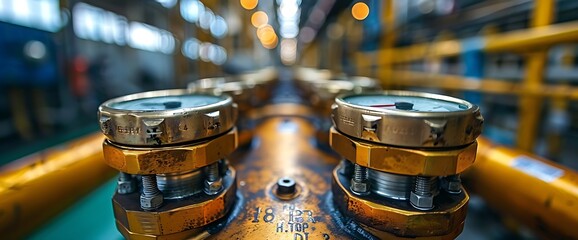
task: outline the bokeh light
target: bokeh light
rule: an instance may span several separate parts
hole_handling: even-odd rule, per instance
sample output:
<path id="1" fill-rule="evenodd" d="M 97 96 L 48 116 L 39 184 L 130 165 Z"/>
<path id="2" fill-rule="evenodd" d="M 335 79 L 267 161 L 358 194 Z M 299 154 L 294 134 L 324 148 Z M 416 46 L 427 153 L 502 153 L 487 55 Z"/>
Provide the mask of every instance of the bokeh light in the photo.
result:
<path id="1" fill-rule="evenodd" d="M 369 9 L 368 5 L 362 2 L 358 2 L 354 4 L 351 11 L 353 17 L 357 20 L 364 20 L 369 14 Z"/>
<path id="2" fill-rule="evenodd" d="M 272 35 L 276 35 L 275 34 L 273 27 L 270 25 L 267 24 L 262 26 L 257 29 L 257 36 L 262 42 L 265 38 L 265 40 L 270 39 Z"/>
<path id="3" fill-rule="evenodd" d="M 251 10 L 255 8 L 258 4 L 258 0 L 240 0 L 240 3 L 243 8 L 247 10 Z"/>
<path id="4" fill-rule="evenodd" d="M 257 29 L 257 36 L 263 46 L 269 49 L 275 48 L 278 42 L 278 38 L 272 26 L 267 24 L 266 24 Z"/>
<path id="5" fill-rule="evenodd" d="M 258 11 L 254 13 L 253 13 L 251 17 L 251 22 L 254 27 L 258 28 L 268 23 L 268 17 L 266 13 L 262 11 Z"/>
<path id="6" fill-rule="evenodd" d="M 297 43 L 296 39 L 292 38 L 290 39 L 285 39 L 281 40 L 280 49 L 280 56 L 283 63 L 283 64 L 288 65 L 294 64 L 296 60 Z"/>
<path id="7" fill-rule="evenodd" d="M 219 16 L 215 16 L 215 20 L 211 23 L 210 27 L 210 31 L 213 36 L 217 38 L 222 38 L 226 35 L 228 31 L 228 27 L 226 21 L 223 17 Z"/>

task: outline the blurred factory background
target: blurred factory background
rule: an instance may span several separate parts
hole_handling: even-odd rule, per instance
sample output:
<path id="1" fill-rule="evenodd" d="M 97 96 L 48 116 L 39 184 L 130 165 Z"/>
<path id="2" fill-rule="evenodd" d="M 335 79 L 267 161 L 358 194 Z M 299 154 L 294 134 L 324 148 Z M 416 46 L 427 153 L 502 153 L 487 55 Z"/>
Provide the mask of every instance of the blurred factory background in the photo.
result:
<path id="1" fill-rule="evenodd" d="M 185 88 L 188 83 L 200 78 L 236 74 L 269 67 L 299 67 L 327 69 L 333 72 L 372 77 L 380 80 L 384 89 L 409 89 L 441 93 L 464 98 L 480 106 L 486 120 L 483 135 L 495 142 L 534 153 L 578 170 L 578 85 L 578 1 L 570 0 L 383 0 L 212 0 L 127 0 L 123 1 L 101 0 L 0 0 L 0 153 L 0 163 L 4 164 L 63 142 L 97 131 L 96 109 L 104 100 L 127 94 L 156 89 Z"/>

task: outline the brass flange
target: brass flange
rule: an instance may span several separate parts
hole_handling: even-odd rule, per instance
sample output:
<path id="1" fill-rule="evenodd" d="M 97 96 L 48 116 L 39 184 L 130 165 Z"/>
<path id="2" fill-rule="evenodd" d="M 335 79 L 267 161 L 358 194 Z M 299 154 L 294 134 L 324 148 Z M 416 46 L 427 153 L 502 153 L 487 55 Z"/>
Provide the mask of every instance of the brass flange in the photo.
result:
<path id="1" fill-rule="evenodd" d="M 338 131 L 333 127 L 330 131 L 330 144 L 333 149 L 342 156 L 352 162 L 361 166 L 384 172 L 407 175 L 436 176 L 444 176 L 458 174 L 472 166 L 475 160 L 477 146 L 476 142 L 459 149 L 443 150 L 425 150 L 406 148 L 402 148 L 366 142 L 348 137 Z"/>
<path id="2" fill-rule="evenodd" d="M 198 234 L 203 231 L 200 229 L 193 229 L 185 231 L 172 234 L 163 235 L 143 234 L 136 233 L 129 230 L 121 223 L 117 219 L 116 224 L 117 228 L 122 235 L 127 239 L 134 240 L 180 240 L 185 239 Z"/>
<path id="3" fill-rule="evenodd" d="M 377 230 L 378 235 L 389 236 L 394 236 L 398 238 L 454 239 L 461 233 L 466 215 L 469 197 L 465 191 L 457 195 L 446 194 L 437 196 L 436 205 L 434 209 L 427 211 L 423 211 L 417 210 L 410 206 L 410 202 L 395 200 L 385 200 L 372 194 L 365 196 L 360 196 L 353 194 L 350 190 L 350 186 L 349 179 L 339 172 L 344 165 L 339 165 L 333 172 L 333 178 L 332 191 L 334 196 L 334 200 L 337 206 L 342 213 L 358 222 Z"/>
<path id="4" fill-rule="evenodd" d="M 229 170 L 223 178 L 223 189 L 218 195 L 208 195 L 201 193 L 184 199 L 169 201 L 165 201 L 165 205 L 154 211 L 146 211 L 142 210 L 139 204 L 139 192 L 124 195 L 120 194 L 115 194 L 113 198 L 113 208 L 117 224 L 121 233 L 126 233 L 125 237 L 129 238 L 131 234 L 136 234 L 140 236 L 161 236 L 179 233 L 202 227 L 207 225 L 225 216 L 235 202 L 236 182 L 236 174 L 234 168 L 229 168 Z"/>
<path id="5" fill-rule="evenodd" d="M 106 140 L 103 143 L 103 152 L 105 162 L 110 166 L 122 172 L 133 174 L 162 174 L 184 172 L 191 171 L 214 163 L 232 153 L 237 147 L 238 142 L 237 137 L 237 131 L 235 127 L 232 130 L 222 135 L 204 142 L 181 146 L 160 147 L 154 148 L 137 148 L 121 146 Z"/>

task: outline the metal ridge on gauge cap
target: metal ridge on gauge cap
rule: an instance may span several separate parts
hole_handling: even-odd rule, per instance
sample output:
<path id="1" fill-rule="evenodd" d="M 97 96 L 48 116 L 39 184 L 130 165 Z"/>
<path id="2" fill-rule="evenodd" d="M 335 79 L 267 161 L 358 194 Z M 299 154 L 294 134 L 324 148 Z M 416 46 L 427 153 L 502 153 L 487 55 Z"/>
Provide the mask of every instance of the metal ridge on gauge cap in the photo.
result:
<path id="1" fill-rule="evenodd" d="M 384 91 L 371 93 L 355 94 L 351 93 L 338 96 L 332 108 L 332 116 L 336 129 L 349 136 L 377 143 L 406 147 L 426 148 L 431 147 L 437 148 L 442 147 L 457 147 L 473 143 L 482 130 L 483 119 L 477 106 L 460 99 L 442 95 L 407 91 Z"/>
<path id="2" fill-rule="evenodd" d="M 99 106 L 98 115 L 101 131 L 113 142 L 126 145 L 139 146 L 156 146 L 194 141 L 221 134 L 226 132 L 233 128 L 237 117 L 237 106 L 233 102 L 231 97 L 227 95 L 215 95 L 204 93 L 191 93 L 183 89 L 175 89 L 146 92 L 128 95 L 108 100 Z"/>

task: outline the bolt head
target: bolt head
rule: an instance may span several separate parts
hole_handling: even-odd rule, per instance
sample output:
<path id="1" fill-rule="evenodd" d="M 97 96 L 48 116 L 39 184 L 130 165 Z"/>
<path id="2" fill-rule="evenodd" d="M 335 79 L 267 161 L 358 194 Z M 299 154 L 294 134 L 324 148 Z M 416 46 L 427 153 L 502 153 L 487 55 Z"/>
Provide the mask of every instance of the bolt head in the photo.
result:
<path id="1" fill-rule="evenodd" d="M 365 182 L 357 182 L 353 180 L 351 180 L 351 184 L 350 188 L 353 193 L 359 195 L 365 195 L 369 194 L 369 187 L 367 183 Z"/>
<path id="2" fill-rule="evenodd" d="M 119 180 L 117 184 L 117 192 L 120 194 L 128 194 L 132 193 L 136 190 L 136 186 L 135 181 L 127 181 Z"/>
<path id="3" fill-rule="evenodd" d="M 447 192 L 451 193 L 452 194 L 457 194 L 461 193 L 461 183 L 458 181 L 448 181 L 447 184 L 446 189 L 447 187 Z"/>
<path id="4" fill-rule="evenodd" d="M 206 180 L 204 184 L 205 188 L 204 189 L 205 193 L 209 195 L 214 195 L 220 192 L 223 188 L 222 178 L 217 179 L 219 180 L 213 181 L 208 181 Z"/>
<path id="5" fill-rule="evenodd" d="M 142 209 L 145 210 L 153 210 L 158 208 L 163 204 L 163 200 L 164 200 L 163 196 L 159 194 L 148 196 L 142 195 L 141 193 L 140 200 L 140 204 Z"/>
<path id="6" fill-rule="evenodd" d="M 420 210 L 429 210 L 433 209 L 433 196 L 424 196 L 418 195 L 413 192 L 411 192 L 410 197 L 410 202 L 413 207 Z"/>
<path id="7" fill-rule="evenodd" d="M 282 195 L 292 194 L 295 193 L 296 189 L 296 183 L 292 178 L 288 177 L 282 177 L 284 178 L 280 178 L 277 182 L 277 194 Z"/>

